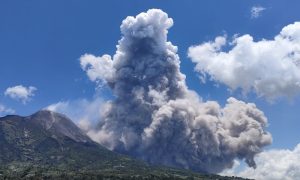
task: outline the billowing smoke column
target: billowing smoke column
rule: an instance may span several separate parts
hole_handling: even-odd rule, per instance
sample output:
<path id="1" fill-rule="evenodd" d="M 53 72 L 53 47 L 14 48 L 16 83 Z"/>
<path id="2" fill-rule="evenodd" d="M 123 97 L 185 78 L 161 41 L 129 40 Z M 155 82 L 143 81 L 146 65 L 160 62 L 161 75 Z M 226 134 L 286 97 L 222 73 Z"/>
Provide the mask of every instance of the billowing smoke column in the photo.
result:
<path id="1" fill-rule="evenodd" d="M 118 44 L 116 53 L 112 58 L 108 55 L 97 57 L 90 55 L 81 56 L 81 65 L 92 81 L 100 81 L 107 84 L 111 89 L 116 98 L 106 104 L 101 122 L 98 129 L 88 132 L 92 138 L 112 150 L 139 158 L 155 164 L 162 164 L 177 167 L 181 167 L 198 171 L 215 173 L 231 167 L 235 158 L 244 159 L 249 166 L 255 167 L 254 157 L 265 146 L 271 143 L 272 139 L 270 134 L 264 130 L 267 120 L 263 113 L 254 104 L 241 102 L 233 98 L 229 98 L 224 108 L 220 107 L 218 103 L 213 101 L 203 102 L 195 92 L 188 89 L 185 82 L 185 76 L 180 71 L 180 61 L 177 53 L 177 47 L 167 41 L 167 32 L 174 22 L 162 10 L 152 9 L 133 17 L 127 17 L 122 23 L 121 27 L 122 37 Z"/>

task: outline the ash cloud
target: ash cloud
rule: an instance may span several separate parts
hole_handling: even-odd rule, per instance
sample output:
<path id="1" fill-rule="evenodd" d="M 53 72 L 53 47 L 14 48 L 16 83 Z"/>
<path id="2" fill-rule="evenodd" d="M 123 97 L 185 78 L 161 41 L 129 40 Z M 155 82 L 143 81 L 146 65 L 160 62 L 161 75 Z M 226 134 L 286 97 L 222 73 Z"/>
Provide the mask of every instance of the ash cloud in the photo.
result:
<path id="1" fill-rule="evenodd" d="M 261 151 L 263 147 L 271 143 L 272 139 L 270 134 L 264 130 L 267 125 L 267 119 L 262 112 L 253 104 L 240 101 L 234 98 L 229 98 L 226 105 L 222 107 L 215 101 L 203 102 L 196 92 L 188 89 L 185 82 L 185 75 L 180 72 L 180 60 L 177 54 L 177 47 L 167 40 L 168 29 L 173 25 L 173 20 L 163 11 L 156 9 L 151 9 L 134 17 L 130 16 L 123 20 L 121 27 L 122 38 L 118 41 L 117 50 L 113 57 L 106 55 L 99 57 L 88 54 L 82 56 L 80 60 L 82 68 L 92 81 L 104 83 L 110 88 L 115 96 L 115 99 L 106 103 L 103 109 L 102 119 L 97 128 L 88 132 L 89 136 L 109 149 L 139 158 L 155 164 L 161 164 L 204 172 L 216 173 L 232 166 L 235 159 L 244 159 L 250 167 L 255 167 L 254 156 Z"/>

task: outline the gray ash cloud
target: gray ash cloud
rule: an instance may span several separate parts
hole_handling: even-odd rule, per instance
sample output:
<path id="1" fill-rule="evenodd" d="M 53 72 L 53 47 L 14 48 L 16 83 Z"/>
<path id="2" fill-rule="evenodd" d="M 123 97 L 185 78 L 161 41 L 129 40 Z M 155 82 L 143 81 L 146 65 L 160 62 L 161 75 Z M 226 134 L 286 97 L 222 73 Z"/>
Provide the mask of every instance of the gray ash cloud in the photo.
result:
<path id="1" fill-rule="evenodd" d="M 257 108 L 255 104 L 243 102 L 231 97 L 227 100 L 227 104 L 223 108 L 215 101 L 203 102 L 196 92 L 188 89 L 185 80 L 185 75 L 180 72 L 180 60 L 177 54 L 177 47 L 167 40 L 168 29 L 173 25 L 173 20 L 163 11 L 156 9 L 151 9 L 134 17 L 130 16 L 123 20 L 121 27 L 122 38 L 118 41 L 117 50 L 113 57 L 106 55 L 98 57 L 88 54 L 84 55 L 80 58 L 81 66 L 91 80 L 107 85 L 115 95 L 115 99 L 106 103 L 103 107 L 103 114 L 98 128 L 91 130 L 88 134 L 96 141 L 112 150 L 139 158 L 154 164 L 161 164 L 204 172 L 216 173 L 232 166 L 234 159 L 243 159 L 250 167 L 255 167 L 254 156 L 261 151 L 263 147 L 271 143 L 272 139 L 270 134 L 265 130 L 267 119 L 262 111 Z"/>

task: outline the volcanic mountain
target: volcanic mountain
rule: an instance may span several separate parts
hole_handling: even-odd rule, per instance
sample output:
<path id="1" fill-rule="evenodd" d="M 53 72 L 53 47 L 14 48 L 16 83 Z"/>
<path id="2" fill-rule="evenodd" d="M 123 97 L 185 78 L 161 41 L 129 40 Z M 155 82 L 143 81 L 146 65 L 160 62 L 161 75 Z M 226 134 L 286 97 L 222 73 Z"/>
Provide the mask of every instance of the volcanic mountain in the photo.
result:
<path id="1" fill-rule="evenodd" d="M 183 179 L 189 177 L 197 179 L 231 179 L 235 177 L 223 177 L 216 175 L 203 175 L 185 170 L 179 170 L 165 167 L 149 165 L 141 161 L 113 152 L 94 142 L 83 132 L 68 118 L 64 115 L 46 110 L 42 110 L 30 116 L 25 117 L 14 115 L 10 115 L 0 118 L 0 178 L 41 178 L 64 179 L 84 178 L 91 177 L 99 179 L 105 178 L 116 179 L 130 179 L 142 177 L 147 179 L 163 179 L 167 178 L 176 179 Z"/>

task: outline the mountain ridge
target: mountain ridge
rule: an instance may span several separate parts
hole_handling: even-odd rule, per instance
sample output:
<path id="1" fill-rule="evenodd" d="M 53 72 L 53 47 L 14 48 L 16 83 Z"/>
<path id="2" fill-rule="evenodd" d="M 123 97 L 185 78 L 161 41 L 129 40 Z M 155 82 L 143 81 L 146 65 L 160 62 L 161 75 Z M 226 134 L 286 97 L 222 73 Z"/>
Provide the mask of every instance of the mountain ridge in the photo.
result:
<path id="1" fill-rule="evenodd" d="M 196 173 L 191 171 L 159 166 L 153 166 L 141 161 L 111 151 L 93 141 L 65 115 L 47 110 L 41 110 L 29 116 L 8 115 L 0 118 L 0 177 L 18 178 L 22 177 L 26 178 L 35 177 L 48 177 L 58 179 L 62 176 L 67 177 L 71 179 L 76 178 L 82 179 L 88 177 L 106 177 L 119 178 L 123 179 L 137 177 L 154 177 L 157 179 L 173 178 L 174 179 L 184 179 L 190 177 L 197 179 L 211 179 L 212 177 L 222 179 L 233 179 L 215 175 L 209 175 Z"/>

